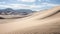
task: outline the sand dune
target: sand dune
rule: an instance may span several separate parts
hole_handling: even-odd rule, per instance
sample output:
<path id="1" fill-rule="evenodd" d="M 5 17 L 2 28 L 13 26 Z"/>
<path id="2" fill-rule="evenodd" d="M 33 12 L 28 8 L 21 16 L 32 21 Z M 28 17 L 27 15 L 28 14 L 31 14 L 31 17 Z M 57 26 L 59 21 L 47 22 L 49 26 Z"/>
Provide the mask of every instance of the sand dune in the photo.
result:
<path id="1" fill-rule="evenodd" d="M 51 9 L 38 12 L 37 12 L 30 16 L 25 18 L 19 19 L 13 20 L 15 21 L 9 21 L 12 23 L 8 23 L 0 24 L 0 34 L 60 34 L 60 6 L 52 8 Z"/>

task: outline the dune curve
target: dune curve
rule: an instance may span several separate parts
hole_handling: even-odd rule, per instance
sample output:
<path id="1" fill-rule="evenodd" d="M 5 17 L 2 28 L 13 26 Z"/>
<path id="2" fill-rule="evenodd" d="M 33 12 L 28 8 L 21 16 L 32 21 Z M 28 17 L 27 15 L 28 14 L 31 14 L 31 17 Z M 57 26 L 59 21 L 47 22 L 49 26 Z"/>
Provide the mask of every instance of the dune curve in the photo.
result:
<path id="1" fill-rule="evenodd" d="M 56 7 L 55 7 L 51 9 L 39 12 L 35 13 L 31 16 L 21 19 L 14 20 L 12 23 L 0 24 L 0 34 L 51 34 L 49 33 L 54 34 L 56 31 L 56 33 L 60 33 L 60 6 Z M 42 20 L 41 21 L 41 19 L 42 19 Z"/>

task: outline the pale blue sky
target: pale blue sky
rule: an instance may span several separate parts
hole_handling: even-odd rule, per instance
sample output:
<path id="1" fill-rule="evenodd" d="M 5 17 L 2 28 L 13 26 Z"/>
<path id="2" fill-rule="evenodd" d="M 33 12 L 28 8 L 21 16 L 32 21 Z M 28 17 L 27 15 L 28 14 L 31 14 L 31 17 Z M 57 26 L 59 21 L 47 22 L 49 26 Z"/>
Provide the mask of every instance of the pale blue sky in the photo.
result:
<path id="1" fill-rule="evenodd" d="M 60 0 L 0 0 L 0 9 L 7 8 L 20 9 L 27 9 L 36 10 L 40 10 L 52 7 L 56 6 L 60 6 Z"/>

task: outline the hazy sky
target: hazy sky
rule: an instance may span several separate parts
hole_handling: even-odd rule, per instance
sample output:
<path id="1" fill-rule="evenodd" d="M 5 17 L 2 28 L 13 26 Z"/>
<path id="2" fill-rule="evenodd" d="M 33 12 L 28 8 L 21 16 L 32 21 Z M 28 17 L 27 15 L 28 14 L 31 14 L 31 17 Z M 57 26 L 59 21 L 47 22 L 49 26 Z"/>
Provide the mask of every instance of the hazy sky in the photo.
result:
<path id="1" fill-rule="evenodd" d="M 0 9 L 7 8 L 20 9 L 29 9 L 36 10 L 40 10 L 48 8 L 55 6 L 59 6 L 60 4 L 60 0 L 0 0 Z"/>

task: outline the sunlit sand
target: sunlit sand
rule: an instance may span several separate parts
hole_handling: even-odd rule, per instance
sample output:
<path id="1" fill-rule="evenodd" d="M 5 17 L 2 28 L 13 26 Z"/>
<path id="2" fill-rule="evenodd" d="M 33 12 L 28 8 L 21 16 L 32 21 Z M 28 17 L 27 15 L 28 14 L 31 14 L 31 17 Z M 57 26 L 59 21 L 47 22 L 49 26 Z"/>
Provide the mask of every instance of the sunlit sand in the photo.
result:
<path id="1" fill-rule="evenodd" d="M 21 19 L 20 18 L 18 19 L 0 19 L 0 34 L 60 34 L 60 6 L 56 7 L 54 7 L 48 10 L 44 10 L 42 11 L 33 13 L 32 15 Z M 2 22 L 3 22 L 3 23 L 2 24 Z"/>

